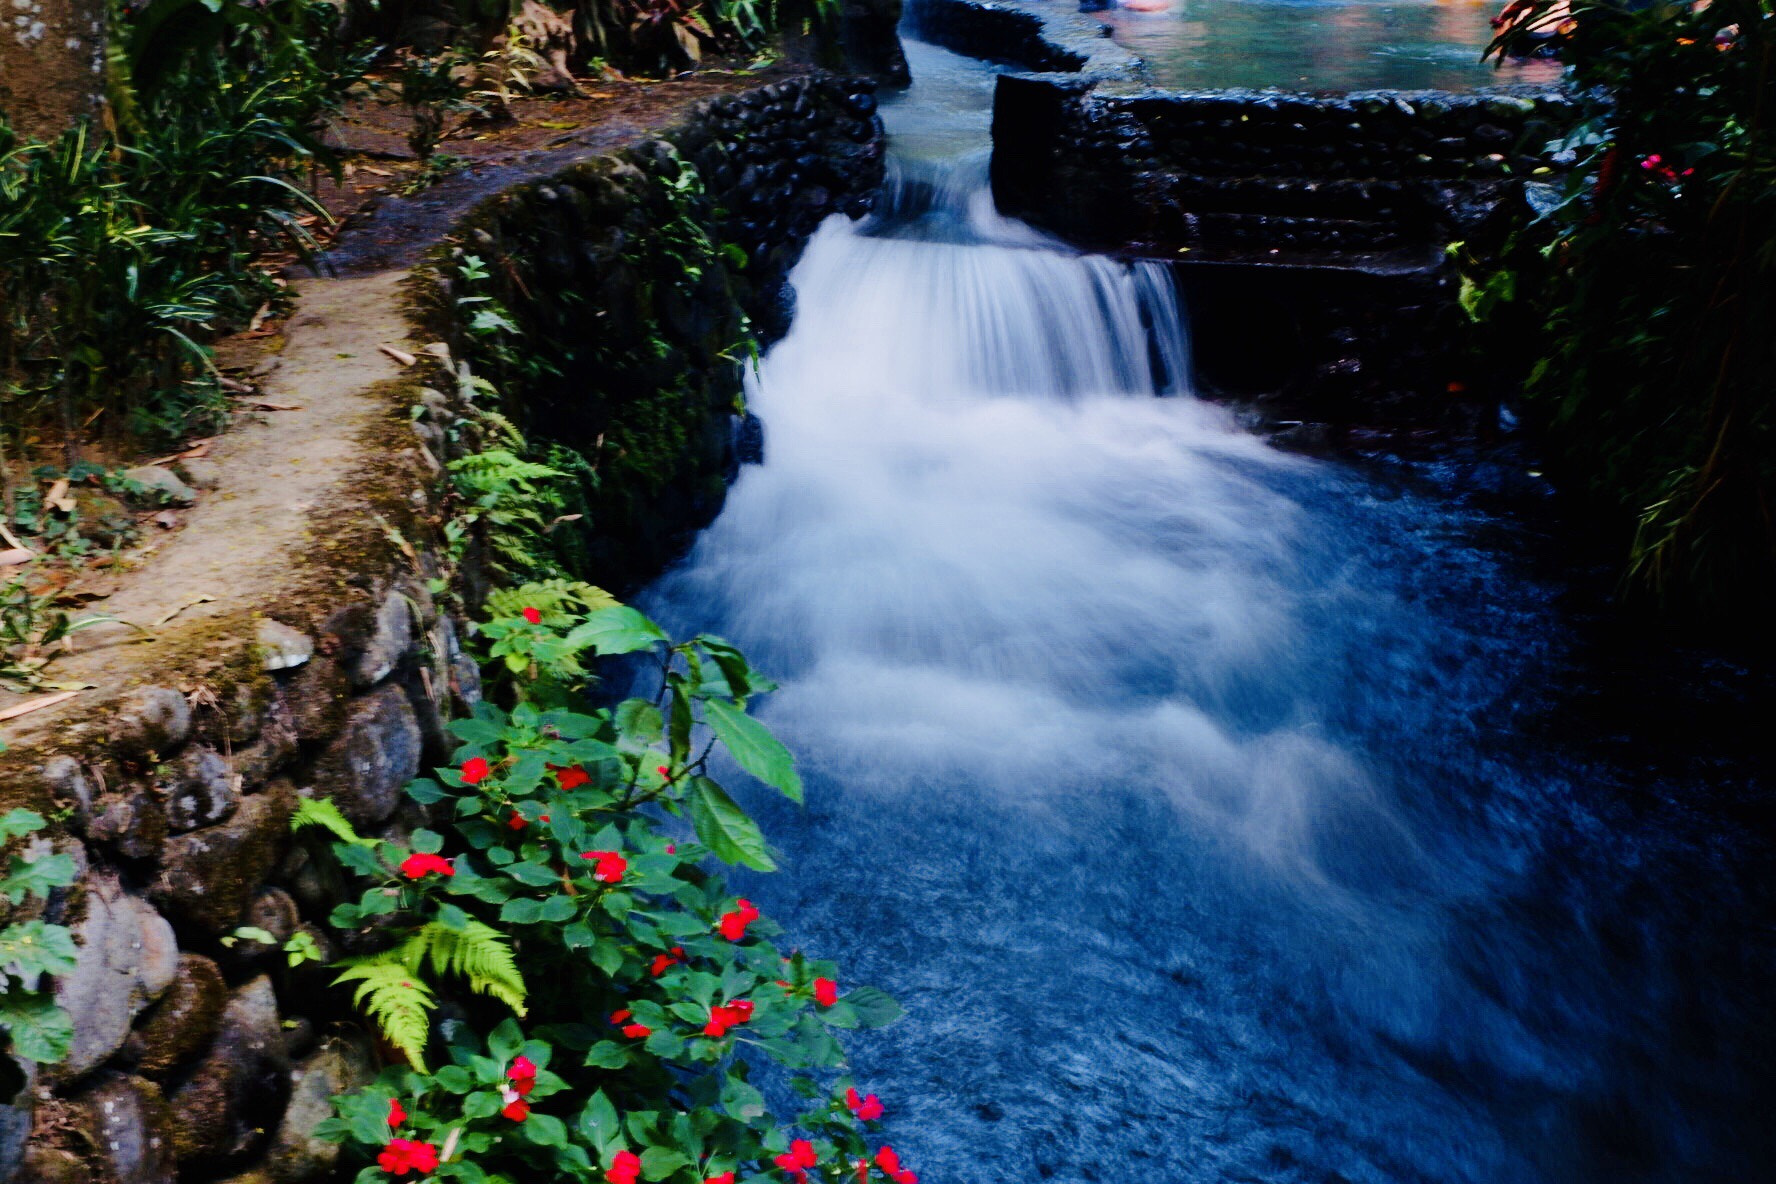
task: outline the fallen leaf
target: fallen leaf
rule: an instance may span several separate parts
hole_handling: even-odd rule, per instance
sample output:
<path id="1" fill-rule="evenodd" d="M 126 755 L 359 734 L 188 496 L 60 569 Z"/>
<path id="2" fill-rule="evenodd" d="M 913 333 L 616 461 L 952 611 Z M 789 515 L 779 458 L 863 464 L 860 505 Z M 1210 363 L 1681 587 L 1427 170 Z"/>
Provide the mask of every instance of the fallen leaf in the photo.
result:
<path id="1" fill-rule="evenodd" d="M 243 399 L 239 401 L 244 405 L 263 410 L 276 411 L 293 411 L 303 409 L 301 405 L 280 403 L 256 399 Z"/>
<path id="2" fill-rule="evenodd" d="M 0 721 L 13 719 L 66 701 L 77 695 L 80 691 L 67 691 L 39 697 L 0 711 Z"/>
<path id="3" fill-rule="evenodd" d="M 7 527 L 3 521 L 0 521 L 0 537 L 14 549 L 28 549 Z"/>
<path id="4" fill-rule="evenodd" d="M 444 342 L 435 342 L 424 346 L 422 352 L 446 361 L 450 359 L 450 350 L 448 344 Z"/>
<path id="5" fill-rule="evenodd" d="M 268 302 L 261 305 L 252 317 L 248 327 L 249 333 L 258 331 L 270 315 L 272 306 Z"/>
<path id="6" fill-rule="evenodd" d="M 204 594 L 196 597 L 190 601 L 171 610 L 153 623 L 155 627 L 163 626 L 185 611 L 200 604 L 212 602 L 217 598 L 210 595 Z"/>
<path id="7" fill-rule="evenodd" d="M 360 167 L 361 171 L 383 177 L 391 177 L 396 175 L 389 171 L 365 165 Z"/>
<path id="8" fill-rule="evenodd" d="M 36 558 L 36 554 L 27 548 L 15 547 L 0 552 L 0 567 L 15 566 L 29 562 Z"/>
<path id="9" fill-rule="evenodd" d="M 168 509 L 152 516 L 151 521 L 165 529 L 173 529 L 177 527 L 179 521 L 176 515 Z"/>
<path id="10" fill-rule="evenodd" d="M 197 443 L 183 452 L 156 459 L 148 463 L 156 466 L 165 465 L 179 460 L 203 458 L 208 454 L 210 439 L 205 439 Z"/>
<path id="11" fill-rule="evenodd" d="M 44 503 L 65 513 L 73 513 L 76 508 L 75 502 L 67 496 L 70 481 L 66 478 L 60 478 L 53 484 L 44 496 Z"/>
<path id="12" fill-rule="evenodd" d="M 255 388 L 248 384 L 223 375 L 218 381 L 224 389 L 234 393 L 247 394 L 254 393 Z"/>
<path id="13" fill-rule="evenodd" d="M 404 367 L 410 367 L 417 362 L 416 356 L 398 348 L 385 344 L 378 347 L 381 351 Z"/>

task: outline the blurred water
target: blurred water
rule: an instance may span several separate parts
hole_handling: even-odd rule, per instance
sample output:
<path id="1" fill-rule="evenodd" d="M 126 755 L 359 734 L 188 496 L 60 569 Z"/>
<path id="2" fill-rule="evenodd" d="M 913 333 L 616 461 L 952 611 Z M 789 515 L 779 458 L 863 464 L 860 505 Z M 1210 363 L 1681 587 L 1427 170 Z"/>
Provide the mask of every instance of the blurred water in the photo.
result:
<path id="1" fill-rule="evenodd" d="M 1479 60 L 1493 33 L 1489 21 L 1503 6 L 1503 0 L 1174 0 L 1163 12 L 1140 12 L 1119 8 L 1093 15 L 1113 28 L 1116 40 L 1141 56 L 1155 85 L 1171 87 L 1275 87 L 1304 90 L 1387 88 L 1463 90 L 1516 82 L 1549 83 L 1559 79 L 1559 65 L 1545 61 L 1507 62 L 1501 69 Z"/>
<path id="2" fill-rule="evenodd" d="M 761 712 L 799 754 L 810 783 L 806 810 L 747 794 L 783 853 L 784 872 L 746 885 L 809 948 L 901 997 L 911 1018 L 851 1043 L 861 1079 L 890 1104 L 889 1137 L 930 1184 L 1024 1181 L 1670 1182 L 1772 1178 L 1769 854 L 1682 810 L 1683 785 L 1657 787 L 1658 809 L 1627 810 L 1618 793 L 1647 774 L 1601 763 L 1560 739 L 1567 629 L 1510 522 L 1402 482 L 1276 452 L 1188 393 L 1183 335 L 1164 273 L 1071 253 L 996 215 L 980 187 L 983 69 L 915 44 L 916 88 L 887 111 L 904 151 L 886 212 L 868 224 L 829 221 L 794 274 L 798 314 L 749 395 L 768 428 L 766 464 L 747 469 L 692 555 L 648 594 L 646 606 L 677 629 L 724 633 L 784 683 Z"/>

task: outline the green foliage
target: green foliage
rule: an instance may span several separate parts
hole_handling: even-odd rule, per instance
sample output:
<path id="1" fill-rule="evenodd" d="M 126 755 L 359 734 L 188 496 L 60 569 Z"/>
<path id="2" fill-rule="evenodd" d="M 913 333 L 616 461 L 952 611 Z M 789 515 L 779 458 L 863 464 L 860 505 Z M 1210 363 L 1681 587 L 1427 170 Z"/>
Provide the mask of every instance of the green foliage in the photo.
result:
<path id="1" fill-rule="evenodd" d="M 451 727 L 463 744 L 458 766 L 408 787 L 441 827 L 413 832 L 412 851 L 338 843 L 340 863 L 369 881 L 360 899 L 335 910 L 336 926 L 385 930 L 395 943 L 383 953 L 353 960 L 341 977 L 409 1064 L 388 1069 L 371 1087 L 336 1099 L 338 1115 L 321 1129 L 364 1159 L 418 1155 L 421 1178 L 486 1182 L 537 1179 L 601 1181 L 635 1172 L 650 1180 L 697 1184 L 712 1176 L 773 1171 L 796 1150 L 862 1181 L 882 1170 L 869 1164 L 868 1126 L 848 1106 L 839 1031 L 893 1023 L 902 1012 L 885 993 L 861 986 L 839 993 L 837 967 L 773 945 L 778 927 L 728 890 L 711 861 L 774 867 L 760 828 L 713 778 L 709 759 L 717 746 L 782 792 L 799 797 L 801 784 L 784 748 L 745 712 L 748 700 L 772 688 L 730 644 L 705 636 L 674 644 L 652 620 L 589 589 L 560 582 L 514 591 L 484 631 L 513 654 L 642 655 L 657 669 L 658 693 L 592 709 L 574 681 L 531 681 L 533 663 L 522 664 L 520 703 L 508 712 L 487 702 Z M 752 1074 L 773 1061 L 812 1105 L 788 1125 L 770 1112 Z M 502 934 L 512 962 L 434 955 L 443 934 Z M 530 987 L 515 999 L 486 989 L 504 967 Z M 446 996 L 469 1018 L 425 1026 Z M 496 1011 L 454 992 L 458 985 L 504 1002 Z M 387 1176 L 373 1164 L 356 1177 L 365 1184 Z"/>
<path id="2" fill-rule="evenodd" d="M 152 0 L 116 9 L 112 74 L 115 129 L 76 128 L 52 144 L 17 144 L 0 128 L 0 399 L 14 430 L 53 411 L 73 459 L 78 436 L 91 416 L 105 416 L 110 427 L 153 440 L 217 426 L 223 405 L 206 342 L 228 325 L 241 323 L 280 291 L 252 260 L 273 244 L 306 251 L 313 242 L 298 220 L 320 208 L 295 182 L 330 158 L 320 141 L 321 120 L 362 76 L 369 57 L 343 49 L 335 37 L 338 11 L 324 0 L 278 0 L 252 5 L 186 0 Z"/>
<path id="3" fill-rule="evenodd" d="M 1493 50 L 1524 53 L 1549 38 L 1585 91 L 1586 121 L 1558 146 L 1574 163 L 1565 186 L 1531 185 L 1537 219 L 1505 253 L 1516 289 L 1471 270 L 1477 301 L 1498 296 L 1487 309 L 1501 349 L 1532 342 L 1531 407 L 1548 433 L 1556 472 L 1617 532 L 1631 589 L 1670 609 L 1725 623 L 1754 619 L 1776 589 L 1776 403 L 1769 396 L 1776 349 L 1776 128 L 1776 6 L 1769 0 L 1631 5 L 1585 0 L 1566 6 L 1535 0 L 1518 4 Z"/>
<path id="4" fill-rule="evenodd" d="M 67 927 L 27 918 L 0 929 L 0 1029 L 6 1033 L 6 1043 L 0 1046 L 0 1100 L 10 1099 L 24 1083 L 12 1056 L 36 1063 L 56 1062 L 66 1055 L 74 1033 L 69 1015 L 55 1004 L 45 978 L 72 973 L 79 952 Z M 6 873 L 0 877 L 0 895 L 15 907 L 29 897 L 45 898 L 53 889 L 71 884 L 77 872 L 73 859 L 64 853 L 41 853 L 31 856 L 16 852 L 8 855 Z M 0 818 L 0 842 L 12 842 L 40 831 L 47 824 L 39 813 L 17 807 Z"/>

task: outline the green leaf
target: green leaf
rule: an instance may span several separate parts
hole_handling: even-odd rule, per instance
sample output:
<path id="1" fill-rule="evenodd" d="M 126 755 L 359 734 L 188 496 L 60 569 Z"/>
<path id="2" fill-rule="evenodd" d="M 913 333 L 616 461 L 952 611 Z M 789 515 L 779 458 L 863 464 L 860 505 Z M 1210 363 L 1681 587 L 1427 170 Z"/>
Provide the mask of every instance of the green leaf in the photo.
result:
<path id="1" fill-rule="evenodd" d="M 61 1060 L 68 1054 L 73 1035 L 73 1025 L 68 1013 L 56 1005 L 48 992 L 11 992 L 0 998 L 0 1023 L 9 1033 L 11 1040 L 11 1052 L 24 1059 L 40 1063 L 53 1063 Z"/>
<path id="2" fill-rule="evenodd" d="M 0 842 L 8 841 L 14 838 L 40 830 L 46 824 L 44 818 L 36 812 L 25 808 L 15 808 L 0 817 Z"/>
<path id="3" fill-rule="evenodd" d="M 52 853 L 30 860 L 13 856 L 9 873 L 0 886 L 11 903 L 18 904 L 28 895 L 47 898 L 52 889 L 72 884 L 78 871 L 71 856 L 63 853 Z"/>
<path id="4" fill-rule="evenodd" d="M 520 924 L 533 924 L 542 919 L 543 903 L 526 897 L 505 902 L 500 911 L 500 920 Z"/>
<path id="5" fill-rule="evenodd" d="M 15 976 L 31 981 L 38 974 L 60 975 L 67 974 L 75 968 L 78 952 L 71 933 L 66 927 L 36 920 L 10 926 L 0 933 L 0 965 Z"/>
<path id="6" fill-rule="evenodd" d="M 613 1041 L 605 1040 L 596 1044 L 587 1052 L 584 1064 L 589 1067 L 609 1069 L 622 1069 L 630 1063 L 630 1054 L 627 1048 Z"/>
<path id="7" fill-rule="evenodd" d="M 841 1000 L 856 1012 L 860 1026 L 866 1028 L 881 1028 L 893 1023 L 904 1016 L 904 1011 L 894 999 L 878 988 L 870 986 L 860 986 L 845 994 Z"/>
<path id="8" fill-rule="evenodd" d="M 641 1153 L 640 1158 L 643 1174 L 646 1179 L 656 1181 L 663 1180 L 680 1168 L 689 1165 L 694 1161 L 675 1149 L 659 1146 L 648 1147 Z"/>
<path id="9" fill-rule="evenodd" d="M 729 796 L 720 786 L 706 778 L 693 778 L 689 800 L 691 817 L 699 839 L 717 857 L 730 864 L 741 864 L 766 872 L 776 871 L 776 865 L 770 856 L 763 836 L 755 822 Z"/>
<path id="10" fill-rule="evenodd" d="M 740 766 L 755 777 L 776 788 L 789 798 L 799 803 L 803 800 L 803 787 L 790 752 L 762 724 L 732 704 L 719 699 L 711 699 L 704 703 L 705 720 Z"/>
<path id="11" fill-rule="evenodd" d="M 621 1125 L 617 1111 L 602 1089 L 595 1092 L 582 1112 L 577 1124 L 581 1133 L 599 1149 L 601 1155 L 621 1138 Z"/>
<path id="12" fill-rule="evenodd" d="M 502 1021 L 488 1037 L 488 1047 L 490 1055 L 503 1063 L 509 1061 L 520 1052 L 524 1044 L 523 1035 L 516 1021 L 509 1018 Z"/>
<path id="13" fill-rule="evenodd" d="M 356 845 L 365 845 L 371 842 L 361 837 L 332 801 L 322 798 L 300 798 L 290 824 L 292 831 L 311 826 L 318 826 L 326 830 L 345 843 Z"/>
<path id="14" fill-rule="evenodd" d="M 599 654 L 611 655 L 637 652 L 669 640 L 666 634 L 642 613 L 628 606 L 617 605 L 598 610 L 587 615 L 582 623 L 571 631 L 566 638 L 569 645 L 580 648 L 589 647 Z"/>

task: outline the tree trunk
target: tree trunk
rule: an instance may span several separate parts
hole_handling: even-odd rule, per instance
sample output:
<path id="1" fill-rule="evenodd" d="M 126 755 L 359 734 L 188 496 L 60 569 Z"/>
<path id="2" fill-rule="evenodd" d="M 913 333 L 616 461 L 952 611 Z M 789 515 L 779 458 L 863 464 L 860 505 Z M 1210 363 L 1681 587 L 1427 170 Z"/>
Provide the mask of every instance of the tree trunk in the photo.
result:
<path id="1" fill-rule="evenodd" d="M 106 34 L 107 6 L 105 0 L 8 0 L 0 10 L 0 110 L 22 140 L 52 140 L 80 119 L 101 113 L 105 100 Z"/>

